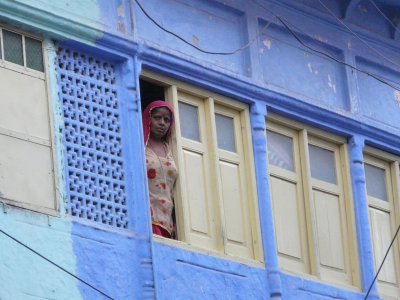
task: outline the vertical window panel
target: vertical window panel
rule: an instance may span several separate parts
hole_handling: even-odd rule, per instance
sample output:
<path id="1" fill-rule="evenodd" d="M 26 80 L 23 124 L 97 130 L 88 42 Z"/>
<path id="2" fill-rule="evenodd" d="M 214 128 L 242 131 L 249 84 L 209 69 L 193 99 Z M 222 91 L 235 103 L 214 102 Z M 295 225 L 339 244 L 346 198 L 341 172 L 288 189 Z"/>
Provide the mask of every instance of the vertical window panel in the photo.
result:
<path id="1" fill-rule="evenodd" d="M 369 164 L 365 164 L 365 172 L 366 182 L 367 194 L 370 196 L 386 201 L 388 201 L 387 195 L 386 182 L 386 178 L 385 170 Z"/>
<path id="2" fill-rule="evenodd" d="M 276 166 L 286 169 L 290 171 L 294 171 L 293 148 L 293 142 L 292 138 L 267 130 L 268 159 L 269 163 Z"/>
<path id="3" fill-rule="evenodd" d="M 335 268 L 340 270 L 344 269 L 343 238 L 342 234 L 340 206 L 338 197 L 321 191 L 314 191 L 313 194 L 317 227 L 317 232 L 319 249 L 319 253 L 321 264 L 327 267 Z M 335 249 L 335 251 L 331 250 Z"/>
<path id="4" fill-rule="evenodd" d="M 23 52 L 22 35 L 12 32 L 5 30 L 3 30 L 4 55 L 4 59 L 13 63 L 23 66 L 24 64 L 23 56 Z"/>
<path id="5" fill-rule="evenodd" d="M 199 124 L 198 115 L 198 109 L 197 107 L 180 101 L 178 105 L 179 108 L 180 124 L 181 133 L 182 137 L 196 141 L 200 142 Z"/>
<path id="6" fill-rule="evenodd" d="M 288 181 L 272 177 L 271 180 L 271 190 L 272 194 L 275 219 L 275 225 L 277 232 L 277 241 L 278 251 L 283 254 L 293 257 L 300 260 L 302 256 L 301 249 L 300 230 L 298 213 L 297 192 L 296 184 L 292 183 Z"/>
<path id="7" fill-rule="evenodd" d="M 243 219 L 242 194 L 238 166 L 235 164 L 224 162 L 220 162 L 220 174 L 222 186 L 222 193 L 223 201 L 224 213 L 226 220 L 226 231 L 227 239 L 234 242 L 241 244 L 245 243 L 244 221 Z"/>
<path id="8" fill-rule="evenodd" d="M 35 70 L 43 72 L 44 71 L 43 60 L 42 44 L 41 41 L 37 40 L 27 37 L 25 37 L 25 41 L 26 61 L 27 67 Z"/>
<path id="9" fill-rule="evenodd" d="M 235 137 L 234 130 L 234 125 L 233 118 L 219 114 L 215 114 L 215 118 L 217 134 L 218 147 L 221 149 L 226 150 L 232 152 L 236 152 Z"/>
<path id="10" fill-rule="evenodd" d="M 184 150 L 183 152 L 185 168 L 185 176 L 187 185 L 186 188 L 187 192 L 186 196 L 190 213 L 191 227 L 191 231 L 195 233 L 207 236 L 211 236 L 210 231 L 210 220 L 209 211 L 205 199 L 207 198 L 206 191 L 206 173 L 204 169 L 204 159 L 203 155 L 192 151 Z"/>
<path id="11" fill-rule="evenodd" d="M 316 179 L 324 181 L 330 183 L 335 184 L 337 183 L 334 153 L 331 151 L 309 144 L 309 148 L 310 164 L 311 172 L 311 176 Z"/>
<path id="12" fill-rule="evenodd" d="M 378 269 L 381 263 L 391 242 L 392 236 L 390 216 L 390 213 L 374 208 L 369 207 L 369 212 L 371 227 L 371 232 L 372 238 L 375 257 L 375 270 L 379 270 Z M 387 257 L 378 277 L 379 281 L 385 282 L 393 284 L 397 283 L 394 254 L 394 249 L 392 248 Z"/>

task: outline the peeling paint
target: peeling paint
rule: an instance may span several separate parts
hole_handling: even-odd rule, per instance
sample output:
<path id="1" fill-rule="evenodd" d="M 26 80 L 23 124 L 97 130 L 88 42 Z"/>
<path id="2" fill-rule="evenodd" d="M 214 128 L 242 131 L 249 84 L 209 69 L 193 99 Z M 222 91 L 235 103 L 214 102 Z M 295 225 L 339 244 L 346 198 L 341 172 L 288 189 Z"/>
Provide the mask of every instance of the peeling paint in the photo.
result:
<path id="1" fill-rule="evenodd" d="M 318 70 L 313 68 L 311 63 L 308 63 L 307 66 L 310 73 L 317 75 L 319 74 L 319 71 Z"/>
<path id="2" fill-rule="evenodd" d="M 328 40 L 323 38 L 323 37 L 316 35 L 314 38 L 319 41 L 325 43 L 327 43 Z"/>
<path id="3" fill-rule="evenodd" d="M 125 8 L 123 4 L 122 4 L 118 6 L 117 11 L 117 15 L 119 19 L 117 23 L 117 28 L 116 26 L 117 31 L 121 32 L 122 33 L 126 33 L 125 22 L 124 24 L 125 12 Z"/>
<path id="4" fill-rule="evenodd" d="M 195 35 L 193 35 L 192 38 L 192 42 L 195 46 L 199 47 L 200 43 L 200 42 L 199 38 Z"/>
<path id="5" fill-rule="evenodd" d="M 400 108 L 400 91 L 396 90 L 394 92 L 394 96 L 396 101 Z"/>
<path id="6" fill-rule="evenodd" d="M 122 3 L 117 9 L 117 15 L 120 17 L 125 17 L 125 11 L 124 6 Z"/>
<path id="7" fill-rule="evenodd" d="M 268 49 L 271 49 L 272 41 L 269 39 L 265 39 L 263 42 L 264 46 Z"/>
<path id="8" fill-rule="evenodd" d="M 328 86 L 332 89 L 335 94 L 336 94 L 336 86 L 332 80 L 331 76 L 328 74 Z"/>

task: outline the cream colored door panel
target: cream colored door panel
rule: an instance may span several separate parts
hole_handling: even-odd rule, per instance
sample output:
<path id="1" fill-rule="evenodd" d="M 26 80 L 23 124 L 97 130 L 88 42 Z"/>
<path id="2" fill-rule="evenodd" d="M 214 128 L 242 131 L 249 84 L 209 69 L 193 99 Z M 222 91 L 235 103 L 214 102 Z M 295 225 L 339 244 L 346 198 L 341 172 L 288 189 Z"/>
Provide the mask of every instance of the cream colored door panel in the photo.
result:
<path id="1" fill-rule="evenodd" d="M 20 134 L 23 136 L 32 136 L 46 140 L 50 140 L 48 106 L 46 88 L 46 84 L 44 80 L 19 73 L 18 72 L 0 67 L 0 89 L 2 93 L 0 102 L 1 106 L 0 115 L 0 130 L 9 130 Z"/>
<path id="2" fill-rule="evenodd" d="M 244 200 L 240 186 L 240 178 L 237 165 L 232 164 L 224 162 L 220 162 L 220 169 L 222 188 L 222 193 L 224 206 L 226 226 L 226 235 L 227 239 L 233 242 L 241 243 L 245 243 L 244 222 L 243 210 L 245 209 L 242 202 Z"/>
<path id="3" fill-rule="evenodd" d="M 375 256 L 375 267 L 377 271 L 381 263 L 390 244 L 392 237 L 391 227 L 390 220 L 390 214 L 387 212 L 372 208 L 369 208 L 369 212 L 370 218 L 372 235 L 373 239 L 373 244 Z M 395 264 L 393 248 L 389 253 L 382 268 L 378 277 L 378 281 L 380 281 L 395 284 L 398 282 L 396 276 Z"/>
<path id="4" fill-rule="evenodd" d="M 301 227 L 301 223 L 299 219 L 298 210 L 297 188 L 296 184 L 277 178 L 271 177 L 271 190 L 272 194 L 275 225 L 277 240 L 278 252 L 291 257 L 297 260 L 301 261 L 303 256 L 302 252 L 301 231 L 305 229 Z"/>
<path id="5" fill-rule="evenodd" d="M 36 144 L 0 134 L 0 198 L 4 198 L 8 200 L 20 202 L 24 204 L 48 208 L 55 209 L 55 197 L 51 147 Z"/>
<path id="6" fill-rule="evenodd" d="M 214 219 L 210 202 L 211 201 L 208 189 L 206 168 L 203 154 L 190 151 L 183 149 L 184 167 L 184 173 L 186 181 L 185 197 L 189 212 L 190 218 L 190 242 L 202 246 L 211 246 L 215 244 L 215 234 L 212 220 Z"/>
<path id="7" fill-rule="evenodd" d="M 340 270 L 344 270 L 345 263 L 342 227 L 341 223 L 340 200 L 338 196 L 315 190 L 313 190 L 313 197 L 314 201 L 317 236 L 320 258 L 320 262 L 322 266 L 333 268 Z"/>
<path id="8" fill-rule="evenodd" d="M 238 165 L 222 161 L 219 162 L 220 170 L 220 174 L 221 188 L 223 200 L 223 205 L 225 221 L 225 229 L 227 252 L 229 254 L 233 254 L 245 257 L 253 257 L 251 233 L 249 220 L 247 199 L 243 190 L 241 182 L 240 170 Z"/>

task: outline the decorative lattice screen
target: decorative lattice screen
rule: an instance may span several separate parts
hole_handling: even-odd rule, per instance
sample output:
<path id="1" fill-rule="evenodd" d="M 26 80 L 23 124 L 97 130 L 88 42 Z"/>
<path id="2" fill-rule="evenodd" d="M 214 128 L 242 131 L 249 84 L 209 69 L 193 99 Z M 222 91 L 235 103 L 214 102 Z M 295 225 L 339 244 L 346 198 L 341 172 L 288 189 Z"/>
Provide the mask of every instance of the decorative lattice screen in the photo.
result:
<path id="1" fill-rule="evenodd" d="M 97 59 L 89 55 L 63 48 L 59 48 L 58 55 L 58 76 L 61 97 L 63 105 L 63 113 L 65 125 L 66 165 L 68 192 L 66 207 L 68 214 L 100 223 L 124 228 L 128 226 L 123 164 L 118 102 L 115 84 L 115 70 L 112 64 Z"/>

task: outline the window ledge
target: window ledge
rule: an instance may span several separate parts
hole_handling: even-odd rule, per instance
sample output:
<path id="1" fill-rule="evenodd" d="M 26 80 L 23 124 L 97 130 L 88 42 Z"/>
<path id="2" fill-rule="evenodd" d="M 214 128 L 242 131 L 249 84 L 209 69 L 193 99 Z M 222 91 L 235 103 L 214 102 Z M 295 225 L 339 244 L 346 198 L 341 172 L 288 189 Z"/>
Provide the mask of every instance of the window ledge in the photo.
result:
<path id="1" fill-rule="evenodd" d="M 282 273 L 287 275 L 296 277 L 314 282 L 318 284 L 325 285 L 330 285 L 340 289 L 345 289 L 354 292 L 362 292 L 360 288 L 354 285 L 351 285 L 338 282 L 330 281 L 326 281 L 310 274 L 303 273 L 299 272 L 296 272 L 284 269 L 280 269 Z"/>
<path id="2" fill-rule="evenodd" d="M 182 241 L 166 238 L 159 236 L 153 235 L 153 240 L 158 243 L 167 245 L 175 248 L 179 248 L 187 251 L 194 252 L 205 255 L 215 257 L 213 258 L 228 260 L 233 262 L 242 264 L 262 269 L 265 269 L 265 265 L 263 261 L 261 261 L 234 256 L 215 251 L 201 248 L 194 246 Z"/>

